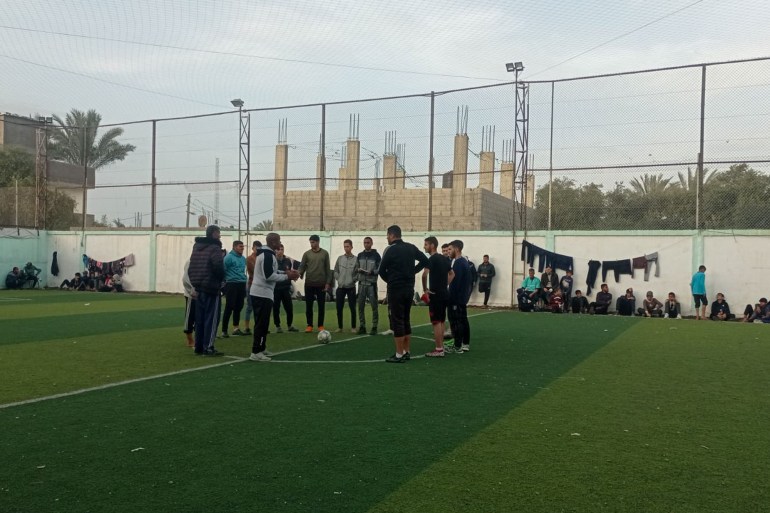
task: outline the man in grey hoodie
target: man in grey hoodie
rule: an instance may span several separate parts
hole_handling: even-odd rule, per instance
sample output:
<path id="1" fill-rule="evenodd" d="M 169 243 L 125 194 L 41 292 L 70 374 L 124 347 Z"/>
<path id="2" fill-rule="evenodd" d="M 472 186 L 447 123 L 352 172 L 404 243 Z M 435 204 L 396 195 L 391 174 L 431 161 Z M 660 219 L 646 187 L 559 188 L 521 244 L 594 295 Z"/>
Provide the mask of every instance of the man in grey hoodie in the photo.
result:
<path id="1" fill-rule="evenodd" d="M 352 241 L 348 239 L 343 242 L 344 254 L 340 255 L 335 263 L 334 272 L 334 277 L 337 283 L 336 296 L 336 306 L 338 325 L 337 332 L 343 332 L 343 315 L 345 300 L 346 296 L 351 314 L 351 332 L 356 334 L 356 312 L 355 308 L 356 298 L 356 283 L 357 279 L 356 266 L 356 257 L 352 252 Z"/>

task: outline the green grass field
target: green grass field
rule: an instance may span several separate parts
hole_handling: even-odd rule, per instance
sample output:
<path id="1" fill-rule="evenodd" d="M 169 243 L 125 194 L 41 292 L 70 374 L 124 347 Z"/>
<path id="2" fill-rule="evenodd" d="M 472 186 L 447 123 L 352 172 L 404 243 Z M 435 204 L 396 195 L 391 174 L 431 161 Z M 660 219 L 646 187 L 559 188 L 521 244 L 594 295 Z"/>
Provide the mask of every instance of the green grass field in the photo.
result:
<path id="1" fill-rule="evenodd" d="M 437 512 L 758 512 L 770 510 L 770 331 L 764 325 L 590 316 L 565 316 L 471 309 L 472 352 L 390 366 L 382 361 L 393 352 L 391 336 L 336 335 L 331 345 L 317 345 L 314 334 L 292 333 L 269 336 L 268 348 L 278 354 L 272 363 L 249 363 L 250 337 L 234 337 L 217 343 L 225 358 L 195 358 L 181 333 L 184 298 L 158 295 L 81 293 L 32 290 L 0 293 L 0 512 Z M 426 308 L 416 308 L 413 354 L 432 348 Z M 301 326 L 305 307 L 295 303 L 296 326 Z M 326 327 L 337 326 L 330 308 Z"/>

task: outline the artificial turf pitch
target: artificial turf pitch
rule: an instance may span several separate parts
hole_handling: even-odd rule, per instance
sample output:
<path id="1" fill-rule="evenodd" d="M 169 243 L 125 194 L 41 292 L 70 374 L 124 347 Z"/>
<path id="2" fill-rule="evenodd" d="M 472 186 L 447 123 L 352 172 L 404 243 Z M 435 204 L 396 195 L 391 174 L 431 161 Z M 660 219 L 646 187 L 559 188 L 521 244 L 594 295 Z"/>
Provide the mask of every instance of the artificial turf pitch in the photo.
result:
<path id="1" fill-rule="evenodd" d="M 398 366 L 383 363 L 392 352 L 392 337 L 335 335 L 333 344 L 319 347 L 313 334 L 289 333 L 268 337 L 269 350 L 280 353 L 271 363 L 248 362 L 250 338 L 218 340 L 218 348 L 239 359 L 194 357 L 184 344 L 181 328 L 184 299 L 175 296 L 34 291 L 0 291 L 0 405 L 153 376 L 161 377 L 0 409 L 0 512 L 455 512 L 757 512 L 770 510 L 770 333 L 764 325 L 471 310 L 472 352 L 438 359 L 419 358 Z M 425 308 L 414 309 L 414 355 L 432 348 Z M 295 319 L 304 320 L 304 306 L 295 304 Z M 337 324 L 330 308 L 326 328 Z"/>

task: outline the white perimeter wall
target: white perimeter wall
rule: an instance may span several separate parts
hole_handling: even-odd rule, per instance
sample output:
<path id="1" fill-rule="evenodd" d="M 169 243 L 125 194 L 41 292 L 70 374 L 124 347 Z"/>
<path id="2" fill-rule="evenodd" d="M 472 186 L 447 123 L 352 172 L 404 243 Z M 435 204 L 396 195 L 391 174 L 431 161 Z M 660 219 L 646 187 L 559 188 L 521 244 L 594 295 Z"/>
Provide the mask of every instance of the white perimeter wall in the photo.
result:
<path id="1" fill-rule="evenodd" d="M 661 301 L 669 291 L 675 292 L 682 302 L 685 315 L 695 313 L 689 292 L 689 280 L 701 263 L 707 266 L 707 292 L 711 301 L 719 291 L 725 293 L 734 312 L 740 313 L 747 303 L 755 303 L 760 296 L 770 296 L 766 258 L 770 253 L 770 232 L 752 232 L 726 235 L 690 232 L 644 232 L 625 234 L 584 232 L 536 232 L 527 236 L 528 241 L 542 248 L 573 257 L 575 261 L 575 287 L 585 291 L 588 260 L 621 260 L 655 252 L 659 254 L 660 276 L 656 278 L 653 271 L 648 282 L 643 280 L 644 270 L 637 270 L 634 277 L 621 275 L 619 284 L 615 282 L 613 273 L 609 273 L 606 280 L 614 297 L 623 294 L 626 288 L 633 287 L 640 304 L 646 290 L 652 290 Z M 183 266 L 190 254 L 196 232 L 122 232 L 49 232 L 32 239 L 0 238 L 0 254 L 21 256 L 19 252 L 37 254 L 38 266 L 44 268 L 43 280 L 49 286 L 58 286 L 62 280 L 82 270 L 82 254 L 103 261 L 117 260 L 133 252 L 137 264 L 129 269 L 124 279 L 128 290 L 180 293 Z M 512 290 L 520 286 L 526 267 L 520 260 L 521 237 L 517 237 L 514 248 L 510 234 L 488 232 L 435 233 L 441 244 L 458 238 L 464 241 L 466 254 L 479 266 L 483 254 L 488 254 L 497 271 L 490 302 L 494 306 L 511 305 Z M 322 247 L 330 251 L 332 264 L 342 252 L 343 240 L 353 239 L 355 254 L 362 250 L 365 233 L 320 234 Z M 287 256 L 299 259 L 309 247 L 309 232 L 282 234 Z M 49 277 L 50 257 L 53 251 L 58 251 L 59 277 Z M 404 239 L 422 248 L 425 233 L 405 234 Z M 373 235 L 374 246 L 380 253 L 387 244 L 384 234 Z M 229 249 L 236 234 L 223 232 L 224 247 Z M 474 290 L 471 304 L 480 304 L 483 296 Z M 597 291 L 602 280 L 601 271 L 595 285 Z M 381 282 L 380 295 L 384 295 L 385 287 Z M 49 261 L 41 261 L 45 254 Z M 250 247 L 252 238 L 245 243 Z"/>

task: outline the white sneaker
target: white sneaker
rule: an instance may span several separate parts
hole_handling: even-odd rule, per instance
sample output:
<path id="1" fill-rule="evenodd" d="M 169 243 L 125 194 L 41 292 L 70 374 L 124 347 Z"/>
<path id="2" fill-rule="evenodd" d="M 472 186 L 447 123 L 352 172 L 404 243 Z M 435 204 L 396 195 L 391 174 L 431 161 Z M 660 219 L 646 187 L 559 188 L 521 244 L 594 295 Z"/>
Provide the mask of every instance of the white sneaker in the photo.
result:
<path id="1" fill-rule="evenodd" d="M 390 329 L 388 330 L 384 332 L 383 331 L 383 335 L 392 335 L 394 333 L 392 329 L 391 331 Z"/>
<path id="2" fill-rule="evenodd" d="M 683 319 L 682 315 L 680 314 L 678 315 L 677 315 L 676 319 Z"/>
<path id="3" fill-rule="evenodd" d="M 470 348 L 468 344 L 464 344 L 461 346 L 461 350 L 464 352 L 469 352 L 470 350 Z"/>
<path id="4" fill-rule="evenodd" d="M 351 328 L 350 331 L 350 333 L 355 334 L 359 333 L 357 328 Z"/>
<path id="5" fill-rule="evenodd" d="M 262 352 L 258 353 L 251 353 L 249 360 L 254 361 L 264 362 L 271 361 L 271 360 L 272 359 Z"/>
<path id="6" fill-rule="evenodd" d="M 271 352 L 266 350 L 261 353 L 268 357 L 272 357 L 275 355 Z"/>
<path id="7" fill-rule="evenodd" d="M 665 313 L 664 316 L 664 318 L 667 318 L 665 319 L 669 318 L 669 314 L 667 313 Z"/>

